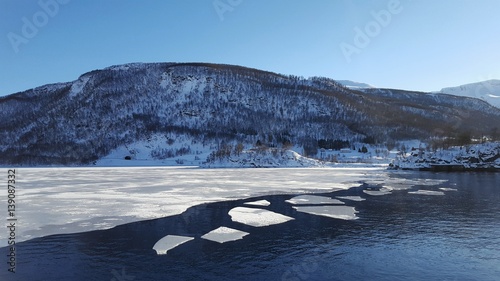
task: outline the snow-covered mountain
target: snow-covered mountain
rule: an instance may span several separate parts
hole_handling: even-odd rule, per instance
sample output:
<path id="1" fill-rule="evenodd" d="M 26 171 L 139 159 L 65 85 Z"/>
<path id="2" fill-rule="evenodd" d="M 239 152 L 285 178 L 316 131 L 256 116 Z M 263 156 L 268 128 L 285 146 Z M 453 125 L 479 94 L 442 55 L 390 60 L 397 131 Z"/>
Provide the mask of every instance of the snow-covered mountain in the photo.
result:
<path id="1" fill-rule="evenodd" d="M 337 82 L 350 89 L 355 89 L 353 90 L 360 89 L 371 88 L 375 88 L 374 86 L 364 83 L 352 81 L 350 80 L 334 80 Z"/>
<path id="2" fill-rule="evenodd" d="M 453 95 L 460 96 L 471 97 L 481 99 L 487 102 L 496 107 L 500 108 L 500 80 L 489 80 L 481 82 L 468 84 L 455 87 L 444 88 L 439 92 Z"/>
<path id="3" fill-rule="evenodd" d="M 77 165 L 110 161 L 117 158 L 124 160 L 153 158 L 159 163 L 184 162 L 179 157 L 190 154 L 187 164 L 197 164 L 213 151 L 226 147 L 249 149 L 257 145 L 276 148 L 292 146 L 306 156 L 316 157 L 321 149 L 358 148 L 360 143 L 388 143 L 408 139 L 425 139 L 435 136 L 457 136 L 464 133 L 480 136 L 489 135 L 500 122 L 500 110 L 478 99 L 398 90 L 366 88 L 362 92 L 350 89 L 329 78 L 315 77 L 307 79 L 238 66 L 200 63 L 134 63 L 86 72 L 75 81 L 44 86 L 0 98 L 0 165 Z"/>

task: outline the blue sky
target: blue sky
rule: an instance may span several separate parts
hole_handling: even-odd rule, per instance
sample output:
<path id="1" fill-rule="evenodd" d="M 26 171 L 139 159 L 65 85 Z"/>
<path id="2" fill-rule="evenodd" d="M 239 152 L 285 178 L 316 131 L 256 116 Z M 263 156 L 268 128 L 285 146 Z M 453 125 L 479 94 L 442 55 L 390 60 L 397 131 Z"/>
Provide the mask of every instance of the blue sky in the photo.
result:
<path id="1" fill-rule="evenodd" d="M 383 87 L 428 91 L 438 90 L 444 87 L 500 78 L 500 1 L 496 0 L 419 0 L 309 0 L 141 0 L 0 0 L 0 62 L 0 96 L 51 83 L 72 81 L 87 71 L 130 62 L 206 62 L 236 64 L 280 73 L 304 76 L 323 76 L 335 79 L 347 79 Z"/>

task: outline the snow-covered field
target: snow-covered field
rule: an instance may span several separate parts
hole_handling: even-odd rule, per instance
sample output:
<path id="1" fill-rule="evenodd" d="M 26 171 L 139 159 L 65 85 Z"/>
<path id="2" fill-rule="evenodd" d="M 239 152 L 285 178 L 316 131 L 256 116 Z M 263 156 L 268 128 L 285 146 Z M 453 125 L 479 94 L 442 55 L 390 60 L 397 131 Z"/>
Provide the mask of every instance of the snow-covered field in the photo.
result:
<path id="1" fill-rule="evenodd" d="M 357 143 L 353 143 L 356 149 L 346 148 L 340 150 L 324 149 L 318 149 L 317 154 L 307 158 L 302 155 L 304 150 L 302 146 L 294 146 L 286 149 L 276 148 L 263 149 L 249 143 L 242 143 L 243 149 L 242 153 L 228 155 L 219 159 L 208 160 L 210 154 L 219 148 L 219 144 L 215 142 L 202 142 L 194 140 L 191 136 L 183 134 L 170 133 L 166 134 L 154 134 L 145 139 L 115 148 L 107 155 L 96 161 L 93 165 L 99 167 L 171 166 L 199 166 L 217 168 L 266 167 L 317 167 L 326 165 L 331 167 L 359 165 L 369 166 L 376 165 L 389 165 L 399 152 L 396 148 L 390 151 L 386 147 Z M 416 140 L 400 141 L 398 146 L 404 146 L 408 148 L 426 146 L 421 142 Z M 363 146 L 367 149 L 366 153 L 359 151 Z M 236 147 L 236 142 L 226 144 Z"/>
<path id="2" fill-rule="evenodd" d="M 388 174 L 383 167 L 377 168 L 292 168 L 256 169 L 204 169 L 185 167 L 94 167 L 90 168 L 18 168 L 16 172 L 16 213 L 17 217 L 16 242 L 53 234 L 71 233 L 110 228 L 125 223 L 180 214 L 191 206 L 209 202 L 252 197 L 262 195 L 326 192 L 358 186 L 360 181 L 374 181 L 383 182 L 388 179 Z M 0 246 L 7 246 L 7 231 L 1 231 L 0 236 Z M 7 206 L 7 189 L 3 190 L 0 202 L 1 206 Z"/>

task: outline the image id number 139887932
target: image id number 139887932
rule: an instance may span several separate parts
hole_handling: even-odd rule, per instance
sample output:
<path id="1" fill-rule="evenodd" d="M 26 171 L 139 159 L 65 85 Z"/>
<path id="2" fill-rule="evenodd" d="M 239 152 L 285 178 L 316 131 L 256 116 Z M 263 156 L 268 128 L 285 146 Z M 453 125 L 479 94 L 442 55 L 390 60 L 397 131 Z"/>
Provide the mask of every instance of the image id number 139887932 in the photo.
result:
<path id="1" fill-rule="evenodd" d="M 17 221 L 16 214 L 16 169 L 9 169 L 7 173 L 7 185 L 8 189 L 7 198 L 7 209 L 8 215 L 7 219 L 8 239 L 8 255 L 7 253 L 8 260 L 7 262 L 9 266 L 8 269 L 9 272 L 15 273 L 16 267 L 16 250 L 15 246 L 16 234 L 16 225 Z"/>

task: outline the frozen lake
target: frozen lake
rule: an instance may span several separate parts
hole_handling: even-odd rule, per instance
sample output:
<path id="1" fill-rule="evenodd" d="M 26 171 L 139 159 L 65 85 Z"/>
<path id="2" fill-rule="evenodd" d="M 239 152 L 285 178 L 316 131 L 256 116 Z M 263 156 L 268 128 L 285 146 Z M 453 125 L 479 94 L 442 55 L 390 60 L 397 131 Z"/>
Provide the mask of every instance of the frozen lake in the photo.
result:
<path id="1" fill-rule="evenodd" d="M 211 169 L 160 167 L 122 167 L 118 168 L 17 168 L 18 187 L 16 191 L 17 201 L 18 230 L 16 234 L 17 242 L 53 234 L 71 233 L 105 229 L 121 224 L 148 219 L 159 218 L 182 213 L 189 207 L 204 203 L 269 194 L 307 193 L 331 191 L 339 189 L 346 189 L 360 184 L 363 180 L 374 179 L 382 179 L 388 175 L 382 168 L 342 169 L 315 168 L 297 169 L 293 168 L 279 169 Z M 0 246 L 7 246 L 7 232 L 0 232 Z M 6 196 L 2 196 L 2 205 L 7 206 Z"/>
<path id="2" fill-rule="evenodd" d="M 18 233 L 28 240 L 17 244 L 17 273 L 13 275 L 5 270 L 0 273 L 0 280 L 367 280 L 496 280 L 500 273 L 498 262 L 500 258 L 500 174 L 391 172 L 379 169 L 206 169 L 153 167 L 140 168 L 18 169 L 19 187 L 18 221 L 23 227 Z"/>

